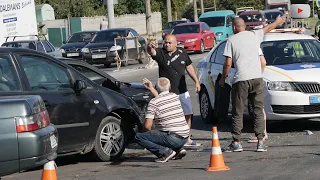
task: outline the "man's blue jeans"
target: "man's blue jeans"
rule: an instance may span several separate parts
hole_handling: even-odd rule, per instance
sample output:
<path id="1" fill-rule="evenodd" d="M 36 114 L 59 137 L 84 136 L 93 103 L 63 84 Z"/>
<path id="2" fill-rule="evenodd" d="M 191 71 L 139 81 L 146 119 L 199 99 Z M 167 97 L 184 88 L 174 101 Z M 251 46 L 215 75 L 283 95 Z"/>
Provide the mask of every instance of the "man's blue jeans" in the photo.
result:
<path id="1" fill-rule="evenodd" d="M 169 132 L 167 132 L 156 130 L 152 130 L 145 132 L 141 133 L 137 133 L 135 139 L 138 144 L 144 147 L 158 157 L 167 156 L 168 156 L 171 151 L 171 149 L 173 150 L 177 150 L 181 148 L 187 142 L 187 138 L 180 138 L 173 135 Z"/>

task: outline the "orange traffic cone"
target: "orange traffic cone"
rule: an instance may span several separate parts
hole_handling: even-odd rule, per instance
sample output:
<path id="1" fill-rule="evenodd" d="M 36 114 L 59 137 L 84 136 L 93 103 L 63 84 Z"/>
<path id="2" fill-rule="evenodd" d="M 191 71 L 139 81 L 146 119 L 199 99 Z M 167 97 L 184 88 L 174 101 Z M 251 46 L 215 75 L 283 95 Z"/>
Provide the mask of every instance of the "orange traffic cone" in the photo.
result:
<path id="1" fill-rule="evenodd" d="M 42 174 L 42 180 L 57 180 L 56 170 L 55 166 L 55 162 L 54 161 L 50 161 L 44 165 L 44 168 Z"/>
<path id="2" fill-rule="evenodd" d="M 206 168 L 206 171 L 221 171 L 230 170 L 230 168 L 229 167 L 225 165 L 224 160 L 221 149 L 219 140 L 217 131 L 217 127 L 213 127 L 212 129 L 213 133 L 212 144 L 212 152 L 210 158 L 210 163 L 208 168 Z"/>

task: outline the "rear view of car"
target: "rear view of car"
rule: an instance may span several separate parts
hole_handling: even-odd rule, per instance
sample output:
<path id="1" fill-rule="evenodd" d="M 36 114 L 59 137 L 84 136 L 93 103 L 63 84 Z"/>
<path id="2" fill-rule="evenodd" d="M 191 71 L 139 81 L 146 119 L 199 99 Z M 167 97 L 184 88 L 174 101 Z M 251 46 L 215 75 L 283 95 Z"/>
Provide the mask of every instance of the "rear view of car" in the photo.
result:
<path id="1" fill-rule="evenodd" d="M 57 157 L 56 151 L 58 147 L 57 130 L 54 125 L 51 124 L 49 116 L 41 97 L 36 95 L 37 96 L 4 96 L 0 97 L 0 142 L 1 146 L 0 155 L 0 177 L 32 168 L 40 166 Z"/>
<path id="2" fill-rule="evenodd" d="M 262 11 L 258 10 L 253 10 L 255 11 L 246 11 L 240 14 L 239 17 L 243 19 L 245 22 L 247 27 L 249 27 L 253 29 L 260 29 L 266 26 L 267 24 L 265 15 Z"/>
<path id="3" fill-rule="evenodd" d="M 275 10 L 277 9 L 273 10 L 267 10 L 263 11 L 265 15 L 266 19 L 267 20 L 265 20 L 267 24 L 270 24 L 274 22 L 278 16 L 284 16 L 284 13 L 279 10 Z M 278 26 L 277 28 L 285 28 L 285 23 L 283 24 Z"/>

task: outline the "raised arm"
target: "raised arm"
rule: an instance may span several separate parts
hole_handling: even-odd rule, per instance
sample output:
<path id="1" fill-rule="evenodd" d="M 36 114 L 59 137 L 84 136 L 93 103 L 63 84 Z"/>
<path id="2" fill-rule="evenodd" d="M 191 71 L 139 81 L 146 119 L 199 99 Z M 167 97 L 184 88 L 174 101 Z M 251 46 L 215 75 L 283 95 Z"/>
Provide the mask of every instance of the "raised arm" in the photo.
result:
<path id="1" fill-rule="evenodd" d="M 285 19 L 286 21 L 285 17 L 279 16 L 278 16 L 276 20 L 277 21 L 275 21 L 272 23 L 263 28 L 264 34 L 265 34 L 271 31 L 277 27 L 279 25 L 285 23 Z"/>

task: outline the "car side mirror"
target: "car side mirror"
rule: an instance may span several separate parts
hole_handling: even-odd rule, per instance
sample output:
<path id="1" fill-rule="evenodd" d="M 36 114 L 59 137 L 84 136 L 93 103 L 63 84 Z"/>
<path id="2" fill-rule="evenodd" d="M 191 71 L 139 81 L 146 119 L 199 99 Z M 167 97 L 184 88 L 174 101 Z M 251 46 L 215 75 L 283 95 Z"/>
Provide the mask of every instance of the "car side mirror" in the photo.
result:
<path id="1" fill-rule="evenodd" d="M 79 93 L 83 90 L 87 88 L 86 83 L 81 80 L 76 80 L 74 84 L 74 89 L 76 93 Z"/>
<path id="2" fill-rule="evenodd" d="M 121 84 L 121 82 L 119 81 L 115 81 L 115 85 L 120 88 Z"/>

